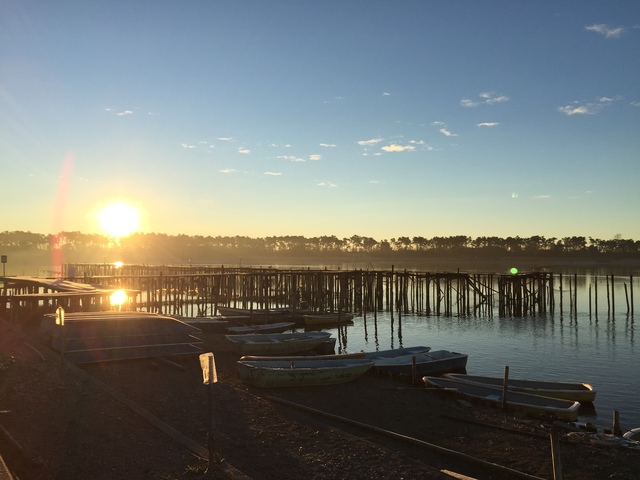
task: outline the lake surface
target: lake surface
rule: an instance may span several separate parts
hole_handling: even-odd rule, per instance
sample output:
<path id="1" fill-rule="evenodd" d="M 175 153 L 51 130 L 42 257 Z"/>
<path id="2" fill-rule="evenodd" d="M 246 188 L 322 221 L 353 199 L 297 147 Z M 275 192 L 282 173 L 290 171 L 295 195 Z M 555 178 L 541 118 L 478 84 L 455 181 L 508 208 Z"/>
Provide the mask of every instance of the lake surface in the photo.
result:
<path id="1" fill-rule="evenodd" d="M 355 317 L 352 325 L 329 329 L 338 340 L 336 350 L 343 352 L 367 351 L 421 345 L 431 346 L 433 350 L 446 349 L 469 354 L 467 373 L 504 376 L 504 366 L 509 366 L 509 377 L 590 383 L 598 392 L 594 403 L 595 411 L 580 417 L 580 422 L 590 422 L 603 427 L 611 427 L 614 409 L 619 412 L 620 424 L 623 431 L 640 426 L 640 353 L 635 338 L 637 326 L 630 306 L 627 314 L 627 301 L 632 290 L 636 297 L 635 306 L 640 292 L 640 284 L 636 278 L 625 277 L 617 278 L 608 302 L 606 278 L 587 275 L 578 277 L 577 308 L 571 309 L 568 298 L 564 296 L 563 311 L 559 304 L 559 292 L 556 292 L 555 313 L 516 318 L 492 316 L 456 317 L 378 312 Z M 599 301 L 596 313 L 594 289 L 597 283 Z M 591 307 L 588 299 L 591 288 Z M 564 284 L 563 295 L 568 293 Z"/>

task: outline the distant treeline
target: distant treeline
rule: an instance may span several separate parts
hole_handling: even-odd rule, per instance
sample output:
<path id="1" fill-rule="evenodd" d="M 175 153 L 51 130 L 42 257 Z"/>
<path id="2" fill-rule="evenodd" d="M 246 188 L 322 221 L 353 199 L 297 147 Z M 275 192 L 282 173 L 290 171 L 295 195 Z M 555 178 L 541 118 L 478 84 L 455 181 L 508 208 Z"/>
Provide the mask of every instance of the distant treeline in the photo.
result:
<path id="1" fill-rule="evenodd" d="M 362 254 L 387 256 L 392 255 L 412 256 L 471 255 L 489 257 L 505 255 L 550 256 L 569 256 L 573 257 L 590 256 L 640 257 L 640 241 L 615 237 L 609 240 L 580 236 L 557 238 L 546 238 L 542 236 L 522 237 L 471 237 L 462 235 L 429 238 L 418 236 L 413 237 L 403 236 L 382 240 L 356 235 L 346 238 L 339 238 L 335 236 L 306 237 L 302 236 L 276 236 L 260 238 L 252 238 L 244 236 L 204 236 L 172 235 L 152 233 L 136 233 L 119 239 L 97 234 L 85 234 L 78 232 L 65 232 L 47 235 L 21 231 L 5 231 L 0 234 L 0 255 L 15 252 L 59 252 L 67 254 L 85 254 L 92 257 L 98 257 L 116 252 L 153 258 L 174 257 L 188 258 L 194 262 L 209 261 L 213 256 L 228 254 L 236 256 L 253 255 L 276 255 L 280 254 L 313 256 Z"/>

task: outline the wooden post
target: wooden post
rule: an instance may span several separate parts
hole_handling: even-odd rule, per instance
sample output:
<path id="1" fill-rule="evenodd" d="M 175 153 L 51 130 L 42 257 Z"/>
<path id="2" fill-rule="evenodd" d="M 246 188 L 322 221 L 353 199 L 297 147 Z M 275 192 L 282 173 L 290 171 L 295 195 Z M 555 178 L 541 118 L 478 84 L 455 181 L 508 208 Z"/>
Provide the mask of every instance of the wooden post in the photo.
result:
<path id="1" fill-rule="evenodd" d="M 508 407 L 507 395 L 508 389 L 508 388 L 509 366 L 505 366 L 504 371 L 504 376 L 502 394 L 502 407 L 503 411 L 507 411 Z"/>
<path id="2" fill-rule="evenodd" d="M 622 436 L 622 432 L 620 427 L 619 418 L 619 413 L 616 409 L 613 412 L 613 434 L 617 436 Z"/>
<path id="3" fill-rule="evenodd" d="M 417 384 L 418 382 L 417 376 L 416 359 L 415 355 L 413 356 L 412 357 L 412 384 Z"/>
<path id="4" fill-rule="evenodd" d="M 550 436 L 552 458 L 553 476 L 554 480 L 562 480 L 562 471 L 560 454 L 559 447 L 559 435 L 557 430 L 552 429 Z"/>

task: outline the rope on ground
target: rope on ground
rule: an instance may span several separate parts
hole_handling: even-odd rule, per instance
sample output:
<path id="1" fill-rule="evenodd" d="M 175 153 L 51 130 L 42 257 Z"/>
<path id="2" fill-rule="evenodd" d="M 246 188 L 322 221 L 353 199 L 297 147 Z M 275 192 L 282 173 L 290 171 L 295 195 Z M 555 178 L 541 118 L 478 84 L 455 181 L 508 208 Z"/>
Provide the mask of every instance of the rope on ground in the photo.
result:
<path id="1" fill-rule="evenodd" d="M 485 461 L 472 456 L 411 437 L 350 419 L 319 410 L 272 396 L 266 394 L 265 398 L 275 402 L 332 419 L 338 421 L 359 427 L 386 436 L 403 441 L 463 460 L 486 467 L 487 468 L 506 473 L 514 477 L 530 480 L 544 480 L 544 479 L 501 465 L 494 463 Z"/>

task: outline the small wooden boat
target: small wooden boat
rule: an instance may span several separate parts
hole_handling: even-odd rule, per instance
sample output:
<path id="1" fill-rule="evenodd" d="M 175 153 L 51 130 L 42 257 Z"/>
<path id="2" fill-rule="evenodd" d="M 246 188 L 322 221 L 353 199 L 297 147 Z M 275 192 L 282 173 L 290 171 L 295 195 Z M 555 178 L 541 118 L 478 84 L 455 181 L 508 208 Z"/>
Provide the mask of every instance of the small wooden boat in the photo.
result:
<path id="1" fill-rule="evenodd" d="M 260 356 L 252 355 L 244 356 L 239 359 L 242 361 L 287 361 L 310 360 L 322 361 L 331 360 L 364 359 L 364 352 L 355 352 L 353 353 L 332 354 L 318 355 L 301 355 L 279 356 Z"/>
<path id="2" fill-rule="evenodd" d="M 333 313 L 318 313 L 308 314 L 302 315 L 306 326 L 316 326 L 333 325 L 350 322 L 354 318 L 353 314 L 344 312 L 337 312 Z"/>
<path id="3" fill-rule="evenodd" d="M 280 322 L 276 323 L 257 324 L 234 326 L 225 328 L 227 331 L 233 334 L 267 333 L 282 333 L 293 328 L 296 324 L 293 322 Z"/>
<path id="4" fill-rule="evenodd" d="M 584 383 L 556 382 L 552 381 L 540 381 L 508 378 L 508 390 L 556 398 L 559 398 L 581 402 L 593 402 L 596 396 L 596 392 L 591 385 Z M 489 385 L 495 387 L 502 388 L 504 382 L 504 378 L 498 377 L 460 374 L 452 373 L 445 376 L 456 380 L 468 383 Z"/>
<path id="5" fill-rule="evenodd" d="M 432 348 L 427 346 L 416 346 L 414 347 L 404 347 L 396 349 L 381 350 L 379 351 L 365 352 L 364 358 L 371 359 L 377 359 L 398 357 L 407 355 L 411 355 L 428 352 Z"/>
<path id="6" fill-rule="evenodd" d="M 355 380 L 369 370 L 373 365 L 373 361 L 364 359 L 347 359 L 343 360 L 304 360 L 282 361 L 248 361 L 242 360 L 238 361 L 240 377 L 243 381 L 257 387 L 265 388 L 280 387 L 315 386 L 340 384 Z"/>
<path id="7" fill-rule="evenodd" d="M 507 404 L 510 409 L 536 416 L 548 416 L 567 421 L 575 421 L 578 416 L 579 402 L 512 391 L 507 391 Z M 454 390 L 469 400 L 487 404 L 494 407 L 502 408 L 502 389 L 485 385 L 467 383 L 449 378 L 424 376 L 423 381 L 428 386 Z"/>
<path id="8" fill-rule="evenodd" d="M 223 317 L 194 317 L 172 316 L 172 318 L 196 327 L 205 332 L 222 333 L 226 331 L 229 321 Z"/>
<path id="9" fill-rule="evenodd" d="M 410 355 L 395 357 L 377 359 L 374 364 L 374 370 L 377 373 L 386 373 L 398 375 L 406 374 L 407 375 L 413 374 L 415 367 L 415 373 L 420 376 L 429 375 L 441 375 L 445 373 L 460 371 L 464 371 L 468 360 L 469 355 L 445 350 L 432 351 Z"/>
<path id="10" fill-rule="evenodd" d="M 305 332 L 303 333 L 289 333 L 230 335 L 225 336 L 233 351 L 241 355 L 288 355 L 300 353 L 312 350 L 320 345 L 331 337 L 331 333 L 327 332 Z"/>

